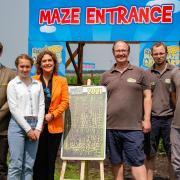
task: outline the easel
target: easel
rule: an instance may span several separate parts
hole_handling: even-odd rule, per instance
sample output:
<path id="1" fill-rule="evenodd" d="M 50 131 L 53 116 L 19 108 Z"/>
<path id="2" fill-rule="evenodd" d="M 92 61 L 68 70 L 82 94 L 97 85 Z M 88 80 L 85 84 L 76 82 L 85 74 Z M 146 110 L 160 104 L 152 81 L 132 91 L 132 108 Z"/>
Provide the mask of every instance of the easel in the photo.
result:
<path id="1" fill-rule="evenodd" d="M 80 176 L 80 180 L 86 180 L 90 179 L 88 177 L 89 164 L 89 160 L 82 160 L 81 163 Z M 62 164 L 62 168 L 60 176 L 60 180 L 71 180 L 69 179 L 64 179 L 65 172 L 66 170 L 67 160 L 64 160 Z M 104 162 L 102 159 L 100 162 L 99 160 L 100 170 L 100 180 L 104 180 Z"/>
<path id="2" fill-rule="evenodd" d="M 75 153 L 75 157 L 73 154 L 73 151 L 68 154 L 69 147 L 71 147 L 72 146 L 66 143 L 68 142 L 67 140 L 68 138 L 67 134 L 70 134 L 69 132 L 70 132 L 69 130 L 71 126 L 71 121 L 73 118 L 71 117 L 71 113 L 69 110 L 66 115 L 67 118 L 66 125 L 66 129 L 67 131 L 63 137 L 64 142 L 61 150 L 61 159 L 63 160 L 62 165 L 62 167 L 60 175 L 60 180 L 73 180 L 72 178 L 70 179 L 66 179 L 64 178 L 67 164 L 67 161 L 74 160 L 80 161 L 81 162 L 80 173 L 80 180 L 88 180 L 89 178 L 89 173 L 88 175 L 89 167 L 89 162 L 92 161 L 97 161 L 99 162 L 100 176 L 99 180 L 104 180 L 104 169 L 105 149 L 105 143 L 106 135 L 105 131 L 106 123 L 106 104 L 107 100 L 105 99 L 108 97 L 104 96 L 104 104 L 100 107 L 102 107 L 102 112 L 104 108 L 104 116 L 100 115 L 104 118 L 100 121 L 101 123 L 101 135 L 99 134 L 98 135 L 102 140 L 103 141 L 98 140 L 99 143 L 95 144 L 95 146 L 92 146 L 96 148 L 97 145 L 98 149 L 97 148 L 98 155 L 96 156 L 93 155 L 95 154 L 89 154 L 89 156 L 83 156 L 83 151 L 86 155 L 86 151 L 84 151 L 81 148 L 76 152 L 78 155 L 77 157 Z M 89 90 L 96 88 L 95 90 L 102 90 L 97 92 L 98 95 L 98 92 L 101 92 L 99 95 L 104 91 L 104 93 L 107 93 L 105 88 L 103 87 L 95 87 L 97 86 L 90 87 L 91 84 L 91 80 L 89 78 L 87 81 L 87 86 L 89 86 L 89 87 L 79 87 L 82 92 L 82 88 L 83 88 L 87 91 L 84 91 L 84 93 L 88 93 L 87 90 L 87 88 L 89 88 Z M 81 133 L 82 133 L 81 136 L 85 135 L 84 134 L 84 132 L 78 131 L 79 132 L 73 131 L 71 131 L 71 137 L 73 139 L 74 139 L 74 135 Z M 72 87 L 68 87 L 76 90 L 77 88 Z M 83 129 L 85 127 L 81 126 L 80 125 L 80 130 L 81 128 Z M 80 156 L 77 152 L 81 152 L 82 153 Z M 66 155 L 63 155 L 64 150 L 66 153 L 64 154 Z M 62 148 L 65 147 L 66 151 Z M 78 128 L 79 126 L 79 120 L 78 122 Z M 99 132 L 99 129 L 97 127 L 98 131 Z M 94 140 L 93 142 L 97 140 L 92 139 Z M 70 124 L 67 123 L 68 122 L 70 122 Z M 97 98 L 97 96 L 96 95 L 96 100 Z M 70 142 L 71 139 L 68 141 Z M 65 138 L 66 140 L 66 141 L 64 140 Z M 87 145 L 88 144 L 84 145 L 87 146 Z M 76 122 L 78 121 L 73 121 Z M 100 155 L 99 153 L 100 151 Z"/>

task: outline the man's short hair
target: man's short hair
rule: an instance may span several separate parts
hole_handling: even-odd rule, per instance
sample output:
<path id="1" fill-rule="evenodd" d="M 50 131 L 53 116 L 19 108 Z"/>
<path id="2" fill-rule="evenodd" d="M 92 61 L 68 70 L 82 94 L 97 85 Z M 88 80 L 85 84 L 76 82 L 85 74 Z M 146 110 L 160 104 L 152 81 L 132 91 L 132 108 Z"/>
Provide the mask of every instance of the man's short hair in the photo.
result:
<path id="1" fill-rule="evenodd" d="M 122 40 L 118 40 L 114 42 L 112 47 L 112 51 L 114 51 L 114 46 L 119 42 L 124 42 L 128 47 L 128 51 L 130 54 L 130 45 L 126 42 Z"/>
<path id="2" fill-rule="evenodd" d="M 153 45 L 151 48 L 151 55 L 153 53 L 153 49 L 154 47 L 158 47 L 163 46 L 165 50 L 166 53 L 168 53 L 168 50 L 166 45 L 162 42 L 157 42 L 154 44 Z"/>

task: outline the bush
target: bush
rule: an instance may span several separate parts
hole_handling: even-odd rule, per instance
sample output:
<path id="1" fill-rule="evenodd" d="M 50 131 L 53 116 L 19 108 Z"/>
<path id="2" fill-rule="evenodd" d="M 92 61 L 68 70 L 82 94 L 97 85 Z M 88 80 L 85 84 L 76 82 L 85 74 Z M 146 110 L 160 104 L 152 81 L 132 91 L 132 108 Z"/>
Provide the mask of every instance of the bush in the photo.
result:
<path id="1" fill-rule="evenodd" d="M 83 76 L 83 84 L 85 85 L 88 79 L 91 79 L 92 83 L 92 85 L 99 85 L 101 76 L 100 74 L 92 74 L 94 75 L 88 74 L 90 75 L 87 74 Z M 77 83 L 77 76 L 75 75 L 66 75 L 67 80 L 69 85 L 76 85 Z"/>

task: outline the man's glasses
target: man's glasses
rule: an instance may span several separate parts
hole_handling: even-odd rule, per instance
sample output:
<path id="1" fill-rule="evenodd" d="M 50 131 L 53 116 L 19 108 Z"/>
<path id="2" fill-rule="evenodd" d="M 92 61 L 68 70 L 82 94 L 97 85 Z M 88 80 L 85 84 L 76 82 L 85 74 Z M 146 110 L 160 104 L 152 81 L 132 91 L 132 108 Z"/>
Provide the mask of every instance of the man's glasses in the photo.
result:
<path id="1" fill-rule="evenodd" d="M 113 50 L 117 53 L 125 53 L 129 51 L 127 50 L 124 49 L 120 50 Z"/>

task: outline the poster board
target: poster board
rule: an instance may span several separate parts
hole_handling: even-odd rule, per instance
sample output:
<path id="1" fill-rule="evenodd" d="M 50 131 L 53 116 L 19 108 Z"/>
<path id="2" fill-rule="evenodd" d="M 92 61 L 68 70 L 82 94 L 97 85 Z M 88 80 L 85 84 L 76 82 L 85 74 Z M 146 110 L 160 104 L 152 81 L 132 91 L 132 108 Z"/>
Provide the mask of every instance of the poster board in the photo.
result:
<path id="1" fill-rule="evenodd" d="M 65 114 L 65 130 L 63 135 L 63 139 L 61 153 L 61 158 L 64 160 L 105 160 L 106 131 L 106 116 L 107 96 L 107 92 L 105 87 L 101 86 L 75 86 L 73 87 L 69 87 L 70 103 L 69 110 Z"/>

